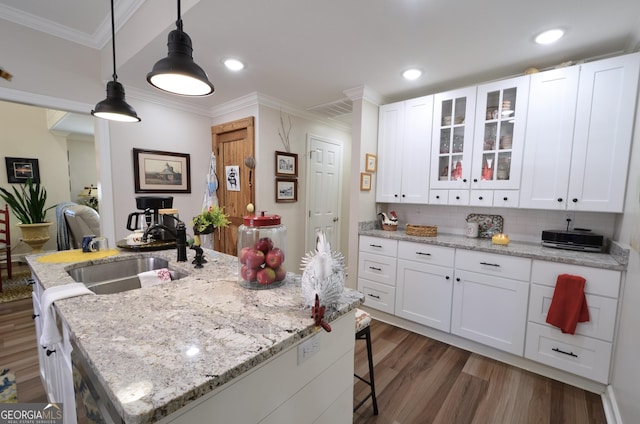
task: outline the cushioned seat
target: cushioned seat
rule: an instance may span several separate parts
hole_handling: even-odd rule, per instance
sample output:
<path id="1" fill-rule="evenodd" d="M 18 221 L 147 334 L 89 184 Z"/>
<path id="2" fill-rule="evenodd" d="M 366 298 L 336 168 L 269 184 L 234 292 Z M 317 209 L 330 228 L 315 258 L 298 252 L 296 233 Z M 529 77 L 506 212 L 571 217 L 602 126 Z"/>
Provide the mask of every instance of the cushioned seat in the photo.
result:
<path id="1" fill-rule="evenodd" d="M 78 249 L 82 247 L 82 238 L 86 235 L 91 235 L 100 236 L 100 218 L 98 213 L 90 207 L 83 205 L 72 205 L 74 206 L 69 206 L 64 209 L 64 216 L 69 232 L 69 247 L 73 249 Z"/>

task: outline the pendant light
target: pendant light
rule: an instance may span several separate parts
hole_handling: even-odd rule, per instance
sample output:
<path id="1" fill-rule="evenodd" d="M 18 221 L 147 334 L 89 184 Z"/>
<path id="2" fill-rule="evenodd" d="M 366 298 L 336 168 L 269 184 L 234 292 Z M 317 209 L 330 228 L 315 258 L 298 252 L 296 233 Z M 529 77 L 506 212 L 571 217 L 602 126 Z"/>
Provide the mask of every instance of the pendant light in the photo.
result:
<path id="1" fill-rule="evenodd" d="M 125 122 L 140 122 L 141 120 L 137 115 L 133 107 L 126 103 L 124 87 L 117 81 L 116 64 L 115 34 L 114 15 L 114 0 L 111 0 L 111 16 L 112 38 L 113 72 L 113 81 L 109 81 L 106 88 L 107 94 L 107 98 L 97 104 L 95 110 L 90 111 L 92 115 L 104 119 Z"/>
<path id="2" fill-rule="evenodd" d="M 180 8 L 180 0 L 177 3 L 178 18 L 176 22 L 177 29 L 170 32 L 168 38 L 168 56 L 158 61 L 147 75 L 147 81 L 152 85 L 161 90 L 175 94 L 190 96 L 206 96 L 214 92 L 214 86 L 209 80 L 204 70 L 194 62 L 192 54 L 193 50 L 191 39 L 183 30 Z"/>

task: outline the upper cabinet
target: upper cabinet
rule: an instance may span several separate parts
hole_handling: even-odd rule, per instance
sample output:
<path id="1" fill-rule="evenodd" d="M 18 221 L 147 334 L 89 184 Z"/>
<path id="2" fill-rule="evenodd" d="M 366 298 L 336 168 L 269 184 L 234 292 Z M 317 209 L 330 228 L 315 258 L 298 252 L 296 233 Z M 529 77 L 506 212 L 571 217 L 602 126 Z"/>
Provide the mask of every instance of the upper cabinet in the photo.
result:
<path id="1" fill-rule="evenodd" d="M 527 123 L 525 155 L 527 159 L 524 165 L 521 189 L 520 207 L 529 208 L 609 212 L 622 212 L 624 203 L 625 191 L 640 66 L 640 54 L 633 54 L 536 74 L 531 77 L 531 98 Z"/>
<path id="2" fill-rule="evenodd" d="M 379 202 L 428 204 L 429 186 L 429 168 L 431 149 L 431 129 L 433 110 L 433 95 L 418 98 L 386 105 L 380 107 L 379 118 L 378 149 L 378 166 L 376 176 L 376 200 Z"/>

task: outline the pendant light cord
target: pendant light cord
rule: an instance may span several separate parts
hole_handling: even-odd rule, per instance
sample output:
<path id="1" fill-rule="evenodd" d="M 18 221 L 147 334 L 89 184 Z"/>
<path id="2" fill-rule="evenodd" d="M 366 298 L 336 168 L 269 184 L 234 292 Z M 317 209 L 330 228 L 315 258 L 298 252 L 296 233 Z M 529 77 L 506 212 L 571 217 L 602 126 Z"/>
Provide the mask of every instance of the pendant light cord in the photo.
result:
<path id="1" fill-rule="evenodd" d="M 117 81 L 116 64 L 116 59 L 115 36 L 115 32 L 114 9 L 114 0 L 111 0 L 111 15 L 112 37 L 112 48 L 113 70 L 113 77 L 114 81 Z"/>
<path id="2" fill-rule="evenodd" d="M 176 25 L 177 29 L 181 32 L 183 32 L 183 23 L 181 17 L 181 1 L 179 0 L 177 2 L 177 18 Z"/>

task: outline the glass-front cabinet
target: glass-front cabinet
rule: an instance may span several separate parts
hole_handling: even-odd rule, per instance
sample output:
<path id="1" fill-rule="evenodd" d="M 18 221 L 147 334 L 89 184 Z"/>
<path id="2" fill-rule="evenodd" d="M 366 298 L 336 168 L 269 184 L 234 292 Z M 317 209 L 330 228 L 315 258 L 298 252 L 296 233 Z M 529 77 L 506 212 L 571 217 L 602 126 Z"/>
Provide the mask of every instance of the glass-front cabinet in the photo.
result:
<path id="1" fill-rule="evenodd" d="M 472 87 L 436 94 L 434 98 L 434 112 L 432 145 L 430 185 L 433 192 L 430 196 L 430 203 L 451 204 L 447 200 L 449 194 L 448 190 L 455 190 L 468 189 L 471 173 L 471 166 L 473 135 L 474 112 L 476 96 L 476 87 Z"/>
<path id="2" fill-rule="evenodd" d="M 479 86 L 477 91 L 476 126 L 474 141 L 473 160 L 471 179 L 471 189 L 519 189 L 524 141 L 525 122 L 527 113 L 528 91 L 529 76 L 523 76 Z M 472 204 L 474 196 L 471 194 Z"/>

